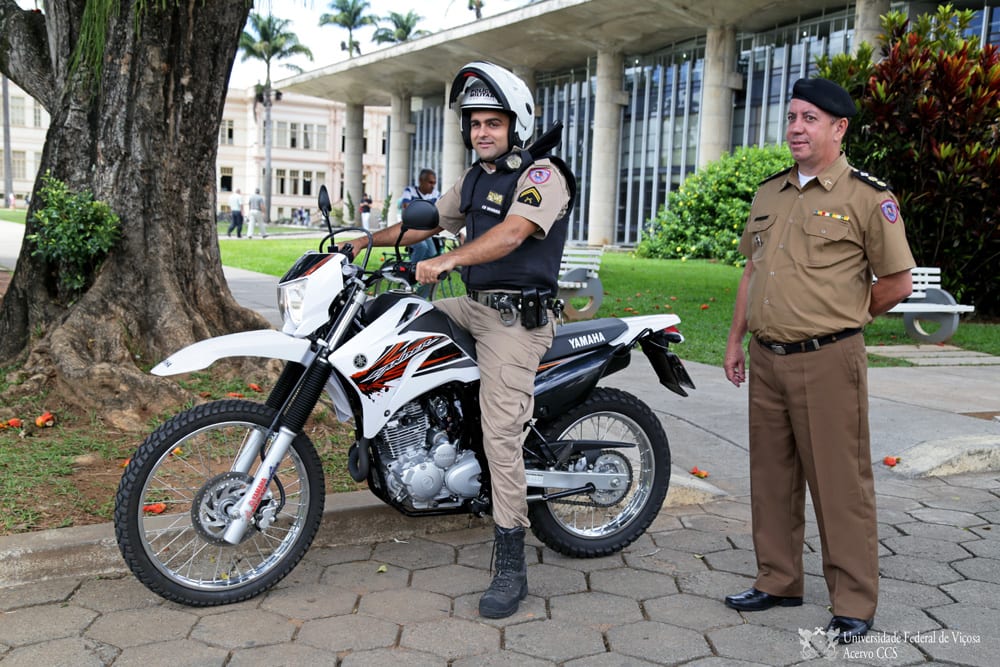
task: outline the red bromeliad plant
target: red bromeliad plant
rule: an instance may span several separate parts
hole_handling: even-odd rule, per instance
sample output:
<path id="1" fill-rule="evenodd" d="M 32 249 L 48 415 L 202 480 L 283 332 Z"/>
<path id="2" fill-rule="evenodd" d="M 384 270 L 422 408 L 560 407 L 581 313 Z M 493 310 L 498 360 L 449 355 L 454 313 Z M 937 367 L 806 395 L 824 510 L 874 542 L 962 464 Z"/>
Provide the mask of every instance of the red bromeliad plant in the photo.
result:
<path id="1" fill-rule="evenodd" d="M 853 165 L 888 181 L 900 201 L 909 239 L 918 265 L 941 266 L 944 287 L 961 300 L 972 300 L 980 315 L 1000 315 L 1000 283 L 996 266 L 1000 266 L 1000 113 L 1000 53 L 995 45 L 980 46 L 978 37 L 964 37 L 974 15 L 972 11 L 958 11 L 943 5 L 934 15 L 923 15 L 911 22 L 897 11 L 883 17 L 884 43 L 881 61 L 871 64 L 872 49 L 863 44 L 855 57 L 843 55 L 820 61 L 819 75 L 844 84 L 858 102 L 859 113 L 852 121 L 846 150 Z"/>

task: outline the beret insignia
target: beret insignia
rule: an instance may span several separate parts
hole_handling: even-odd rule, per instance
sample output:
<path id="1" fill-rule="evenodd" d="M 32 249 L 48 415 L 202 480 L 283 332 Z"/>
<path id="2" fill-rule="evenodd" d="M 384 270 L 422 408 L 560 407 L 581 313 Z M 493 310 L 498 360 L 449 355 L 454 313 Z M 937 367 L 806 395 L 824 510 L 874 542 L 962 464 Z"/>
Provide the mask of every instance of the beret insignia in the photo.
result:
<path id="1" fill-rule="evenodd" d="M 885 191 L 889 189 L 889 187 L 887 183 L 865 172 L 855 169 L 851 172 L 853 176 L 864 183 L 880 191 Z"/>

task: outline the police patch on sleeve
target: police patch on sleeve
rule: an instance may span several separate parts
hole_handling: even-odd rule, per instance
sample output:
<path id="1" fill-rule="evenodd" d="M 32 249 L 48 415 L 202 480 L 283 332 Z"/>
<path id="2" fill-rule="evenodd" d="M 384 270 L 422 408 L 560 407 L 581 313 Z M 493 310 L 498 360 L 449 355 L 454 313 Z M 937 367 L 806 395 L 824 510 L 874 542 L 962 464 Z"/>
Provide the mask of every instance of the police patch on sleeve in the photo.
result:
<path id="1" fill-rule="evenodd" d="M 887 221 L 892 224 L 898 220 L 899 216 L 899 210 L 897 205 L 892 199 L 885 199 L 880 205 L 880 210 Z"/>
<path id="2" fill-rule="evenodd" d="M 534 183 L 540 185 L 548 181 L 551 175 L 551 170 L 548 168 L 540 167 L 531 169 L 528 174 L 529 179 Z"/>
<path id="3" fill-rule="evenodd" d="M 530 206 L 539 207 L 542 201 L 541 195 L 537 188 L 532 186 L 524 190 L 518 194 L 516 201 Z"/>

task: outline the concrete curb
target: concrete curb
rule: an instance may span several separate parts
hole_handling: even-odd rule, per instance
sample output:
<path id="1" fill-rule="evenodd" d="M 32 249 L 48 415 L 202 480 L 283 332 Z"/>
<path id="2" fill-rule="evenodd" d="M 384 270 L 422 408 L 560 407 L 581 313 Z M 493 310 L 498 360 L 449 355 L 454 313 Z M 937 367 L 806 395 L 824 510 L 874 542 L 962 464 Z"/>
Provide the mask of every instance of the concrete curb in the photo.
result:
<path id="1" fill-rule="evenodd" d="M 118 549 L 112 522 L 88 526 L 64 528 L 0 537 L 0 587 L 65 577 L 95 576 L 126 573 L 127 568 Z M 314 546 L 372 543 L 474 527 L 491 525 L 490 520 L 464 514 L 458 515 L 416 518 L 404 516 L 383 503 L 368 491 L 329 494 L 326 498 L 324 516 Z M 672 482 L 664 507 L 704 503 L 725 493 L 700 480 L 689 480 L 680 475 L 676 466 L 672 472 Z"/>
<path id="2" fill-rule="evenodd" d="M 898 473 L 908 477 L 944 476 L 964 473 L 991 472 L 1000 471 L 1000 440 L 989 435 L 950 438 L 923 442 L 907 449 L 900 455 L 901 461 L 893 470 Z"/>

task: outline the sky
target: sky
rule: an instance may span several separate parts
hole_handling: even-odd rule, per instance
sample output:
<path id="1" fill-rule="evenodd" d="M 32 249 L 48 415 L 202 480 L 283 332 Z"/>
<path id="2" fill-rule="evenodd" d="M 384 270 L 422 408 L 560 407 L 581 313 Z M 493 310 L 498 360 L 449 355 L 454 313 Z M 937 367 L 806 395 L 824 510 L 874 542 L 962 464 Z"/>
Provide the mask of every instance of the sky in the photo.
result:
<path id="1" fill-rule="evenodd" d="M 263 14 L 270 9 L 275 16 L 291 20 L 288 29 L 297 35 L 300 42 L 313 52 L 313 62 L 302 56 L 272 63 L 272 80 L 279 80 L 295 74 L 292 70 L 285 68 L 282 63 L 289 62 L 299 65 L 306 73 L 346 59 L 348 54 L 340 49 L 340 43 L 347 39 L 347 30 L 331 25 L 318 27 L 319 17 L 325 13 L 331 13 L 329 0 L 256 0 L 251 11 Z M 369 14 L 383 18 L 391 12 L 405 14 L 412 10 L 422 17 L 417 28 L 436 32 L 474 21 L 476 16 L 468 7 L 468 0 L 369 0 Z M 264 80 L 264 64 L 258 60 L 241 61 L 241 55 L 237 54 L 230 82 L 230 87 L 243 88 Z M 484 18 L 515 9 L 527 4 L 527 0 L 484 0 L 482 13 Z M 363 55 L 388 45 L 378 45 L 370 40 L 376 27 L 369 26 L 355 33 L 355 40 L 359 42 Z"/>

